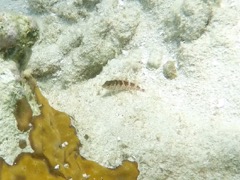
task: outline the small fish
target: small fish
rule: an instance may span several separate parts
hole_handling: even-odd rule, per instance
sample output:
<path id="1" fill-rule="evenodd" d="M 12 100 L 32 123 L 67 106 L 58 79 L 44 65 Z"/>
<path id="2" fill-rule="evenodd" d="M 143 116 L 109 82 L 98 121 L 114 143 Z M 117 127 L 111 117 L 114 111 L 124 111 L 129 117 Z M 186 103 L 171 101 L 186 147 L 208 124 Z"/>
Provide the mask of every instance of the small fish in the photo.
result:
<path id="1" fill-rule="evenodd" d="M 144 92 L 144 89 L 140 88 L 137 84 L 124 80 L 109 80 L 111 81 L 106 81 L 102 86 L 103 88 L 114 91 L 125 91 L 138 90 Z"/>

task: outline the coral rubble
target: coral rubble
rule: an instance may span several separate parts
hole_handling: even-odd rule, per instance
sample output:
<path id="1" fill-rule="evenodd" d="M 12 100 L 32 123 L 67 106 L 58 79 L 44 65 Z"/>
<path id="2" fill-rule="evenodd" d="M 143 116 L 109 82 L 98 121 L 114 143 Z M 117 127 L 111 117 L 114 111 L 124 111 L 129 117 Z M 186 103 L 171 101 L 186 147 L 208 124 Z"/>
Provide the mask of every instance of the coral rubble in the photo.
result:
<path id="1" fill-rule="evenodd" d="M 39 32 L 37 24 L 31 17 L 26 16 L 18 14 L 4 12 L 0 12 L 0 55 L 5 59 L 11 59 L 15 61 L 19 64 L 22 69 L 25 67 L 30 57 L 31 53 L 31 48 L 39 37 Z"/>
<path id="2" fill-rule="evenodd" d="M 190 1 L 192 0 L 186 0 L 184 1 L 177 1 L 173 11 L 165 21 L 165 24 L 167 28 L 166 35 L 166 39 L 172 41 L 185 41 L 187 42 L 195 40 L 199 38 L 205 32 L 207 27 L 211 20 L 214 6 L 217 2 L 216 3 L 206 2 L 202 0 Z"/>
<path id="3" fill-rule="evenodd" d="M 168 79 L 173 79 L 177 77 L 177 71 L 175 66 L 175 62 L 173 61 L 167 61 L 163 66 L 163 75 Z"/>
<path id="4" fill-rule="evenodd" d="M 137 163 L 134 162 L 124 161 L 123 164 L 115 169 L 110 169 L 103 167 L 95 162 L 84 159 L 79 153 L 80 142 L 77 137 L 75 129 L 71 124 L 71 121 L 68 115 L 62 112 L 57 111 L 50 106 L 46 98 L 42 95 L 33 78 L 27 78 L 30 86 L 35 96 L 37 102 L 41 107 L 41 114 L 38 116 L 33 116 L 30 121 L 32 125 L 30 132 L 30 143 L 35 153 L 23 153 L 18 156 L 12 166 L 8 165 L 1 157 L 0 162 L 0 179 L 6 180 L 11 179 L 24 179 L 28 180 L 32 179 L 61 180 L 66 179 L 79 180 L 83 179 L 96 180 L 119 180 L 117 179 L 132 180 L 137 179 L 139 172 L 137 167 Z M 22 130 L 26 130 L 27 125 L 26 125 L 30 117 L 30 111 L 27 99 L 23 99 L 18 102 L 16 107 L 15 116 L 17 120 L 19 129 Z M 24 113 L 25 110 L 28 113 Z"/>

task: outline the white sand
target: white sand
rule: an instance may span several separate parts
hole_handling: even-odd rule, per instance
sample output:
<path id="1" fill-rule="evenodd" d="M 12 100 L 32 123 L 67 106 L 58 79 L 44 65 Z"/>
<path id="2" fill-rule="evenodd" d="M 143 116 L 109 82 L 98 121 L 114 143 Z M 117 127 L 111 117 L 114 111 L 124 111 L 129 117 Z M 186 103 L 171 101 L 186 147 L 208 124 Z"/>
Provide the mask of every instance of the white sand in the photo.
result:
<path id="1" fill-rule="evenodd" d="M 140 5 L 133 8 L 140 13 L 138 19 L 139 23 L 135 33 L 129 44 L 121 49 L 122 53 L 118 54 L 104 66 L 103 71 L 95 77 L 84 81 L 78 80 L 77 72 L 79 67 L 71 65 L 71 59 L 76 55 L 75 50 L 85 50 L 81 46 L 74 49 L 70 45 L 64 48 L 70 48 L 69 54 L 62 54 L 63 44 L 72 37 L 61 35 L 50 36 L 48 32 L 42 32 L 43 41 L 33 48 L 33 54 L 28 68 L 53 68 L 53 64 L 61 68 L 54 74 L 48 74 L 47 78 L 39 77 L 39 84 L 43 92 L 49 100 L 52 106 L 71 115 L 74 119 L 73 123 L 77 130 L 82 145 L 81 153 L 84 157 L 98 162 L 105 166 L 114 167 L 120 164 L 123 159 L 138 161 L 140 173 L 139 180 L 186 179 L 240 179 L 240 85 L 239 81 L 240 73 L 240 2 L 236 0 L 222 0 L 219 6 L 213 7 L 211 20 L 201 36 L 189 42 L 182 42 L 178 45 L 173 42 L 164 43 L 164 35 L 173 32 L 166 32 L 163 22 L 174 3 L 151 1 L 140 1 L 145 4 L 149 7 L 143 10 Z M 121 78 L 137 82 L 146 92 L 129 91 L 113 94 L 109 93 L 100 86 L 106 81 Z M 162 73 L 162 66 L 154 70 L 148 69 L 146 64 L 150 61 L 158 61 L 162 64 L 169 60 L 174 60 L 179 66 L 177 79 L 167 80 Z M 80 22 L 70 28 L 61 21 L 53 20 L 54 24 L 48 25 L 46 16 L 39 16 L 43 28 L 45 23 L 50 27 L 55 26 L 59 28 L 59 32 L 66 33 L 67 28 L 74 31 L 78 26 L 83 27 L 84 23 Z M 195 27 L 199 25 L 193 23 L 202 20 L 200 15 L 189 27 L 193 32 Z M 108 12 L 103 8 L 107 5 L 104 0 L 99 7 L 104 13 Z M 4 154 L 4 146 L 0 143 L 0 155 Z M 126 8 L 130 8 L 133 4 L 121 1 L 126 4 Z M 8 158 L 10 162 L 18 153 L 12 153 L 13 156 Z M 92 39 L 91 34 L 82 33 Z M 59 37 L 67 40 L 61 43 Z M 85 140 L 84 135 L 89 135 L 89 139 Z M 72 83 L 66 85 L 69 79 Z M 9 4 L 11 9 L 14 4 Z M 127 17 L 126 21 L 132 22 Z M 196 6 L 196 10 L 201 6 Z"/>

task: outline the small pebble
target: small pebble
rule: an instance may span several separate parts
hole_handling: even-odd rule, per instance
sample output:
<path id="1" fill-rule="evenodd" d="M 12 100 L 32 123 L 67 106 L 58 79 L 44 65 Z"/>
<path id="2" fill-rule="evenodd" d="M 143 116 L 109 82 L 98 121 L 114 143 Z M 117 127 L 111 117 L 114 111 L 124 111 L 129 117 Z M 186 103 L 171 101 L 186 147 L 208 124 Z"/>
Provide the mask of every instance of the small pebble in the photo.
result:
<path id="1" fill-rule="evenodd" d="M 167 61 L 163 66 L 163 73 L 165 77 L 166 78 L 171 80 L 177 77 L 177 72 L 176 68 L 175 63 L 174 61 Z"/>
<path id="2" fill-rule="evenodd" d="M 58 170 L 60 167 L 60 165 L 58 164 L 53 168 L 56 170 Z"/>
<path id="3" fill-rule="evenodd" d="M 65 168 L 69 168 L 69 164 L 67 163 L 63 165 L 64 167 Z"/>
<path id="4" fill-rule="evenodd" d="M 217 107 L 219 108 L 223 108 L 225 105 L 226 100 L 223 98 L 221 99 L 219 99 L 217 103 Z"/>
<path id="5" fill-rule="evenodd" d="M 20 139 L 19 142 L 19 147 L 22 149 L 26 148 L 27 144 L 26 140 L 22 139 Z"/>

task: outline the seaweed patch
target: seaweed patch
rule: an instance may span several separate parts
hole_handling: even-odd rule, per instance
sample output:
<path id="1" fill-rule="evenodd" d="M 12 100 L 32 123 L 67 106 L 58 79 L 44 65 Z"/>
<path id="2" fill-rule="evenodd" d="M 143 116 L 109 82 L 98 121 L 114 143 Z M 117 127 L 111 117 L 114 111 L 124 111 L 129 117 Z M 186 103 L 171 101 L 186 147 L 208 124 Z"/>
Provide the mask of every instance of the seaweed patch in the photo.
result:
<path id="1" fill-rule="evenodd" d="M 18 102 L 16 106 L 15 116 L 17 120 L 18 126 L 21 131 L 25 131 L 29 128 L 28 124 L 30 121 L 31 125 L 29 135 L 30 144 L 34 152 L 23 153 L 19 154 L 12 165 L 7 164 L 0 156 L 0 180 L 33 180 L 85 180 L 83 179 L 92 180 L 136 180 L 139 174 L 138 166 L 137 162 L 133 162 L 124 160 L 121 165 L 113 169 L 104 167 L 94 161 L 88 160 L 81 156 L 79 150 L 81 144 L 77 136 L 76 129 L 72 126 L 71 119 L 66 113 L 58 111 L 51 107 L 47 99 L 42 94 L 35 80 L 31 77 L 26 77 L 26 79 L 38 104 L 42 106 L 40 108 L 41 114 L 33 117 L 31 109 L 26 98 Z M 19 146 L 24 148 L 24 144 Z"/>

